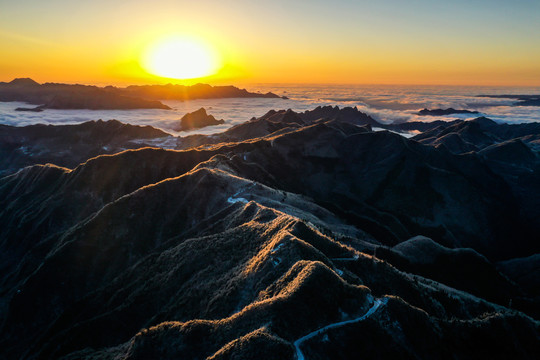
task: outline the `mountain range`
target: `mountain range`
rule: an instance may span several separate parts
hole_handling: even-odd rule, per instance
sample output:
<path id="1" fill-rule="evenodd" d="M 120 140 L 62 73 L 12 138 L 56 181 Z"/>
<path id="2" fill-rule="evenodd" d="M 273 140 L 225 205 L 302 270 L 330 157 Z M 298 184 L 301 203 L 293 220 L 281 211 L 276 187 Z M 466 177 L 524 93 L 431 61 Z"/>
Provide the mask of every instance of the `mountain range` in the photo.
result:
<path id="1" fill-rule="evenodd" d="M 157 129 L 124 124 L 117 121 L 93 121 L 78 125 L 1 127 L 0 230 L 0 357 L 28 359 L 339 359 L 369 358 L 437 359 L 510 358 L 537 359 L 540 353 L 540 124 L 500 125 L 487 118 L 427 123 L 381 124 L 357 109 L 326 106 L 307 111 L 276 110 L 215 135 L 194 135 L 176 138 Z M 405 138 L 396 131 L 417 131 L 413 138 Z"/>
<path id="2" fill-rule="evenodd" d="M 168 84 L 164 85 L 129 86 L 125 88 L 110 86 L 102 87 L 74 84 L 48 83 L 40 84 L 29 78 L 18 78 L 8 82 L 0 82 L 0 102 L 18 101 L 39 106 L 32 108 L 17 108 L 18 111 L 34 111 L 38 112 L 48 109 L 87 109 L 94 110 L 103 109 L 107 110 L 120 109 L 171 109 L 159 100 L 183 100 L 207 98 L 254 98 L 258 97 L 273 98 L 279 98 L 279 96 L 270 92 L 265 94 L 248 92 L 249 91 L 232 86 L 212 86 L 204 84 L 197 84 L 190 86 Z"/>

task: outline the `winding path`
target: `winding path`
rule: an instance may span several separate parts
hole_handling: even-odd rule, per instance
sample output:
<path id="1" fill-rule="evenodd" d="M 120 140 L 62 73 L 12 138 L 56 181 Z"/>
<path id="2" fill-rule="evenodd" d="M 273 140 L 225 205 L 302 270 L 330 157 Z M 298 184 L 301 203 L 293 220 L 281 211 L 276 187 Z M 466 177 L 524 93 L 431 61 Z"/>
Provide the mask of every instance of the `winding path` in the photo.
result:
<path id="1" fill-rule="evenodd" d="M 231 203 L 232 204 L 239 202 L 247 204 L 249 201 L 246 199 L 242 197 L 237 197 L 240 193 L 244 192 L 249 189 L 249 188 L 254 186 L 254 183 L 252 183 L 248 185 L 239 189 L 235 194 L 229 197 L 228 196 L 227 202 Z"/>
<path id="2" fill-rule="evenodd" d="M 360 317 L 353 319 L 345 321 L 333 323 L 317 330 L 306 335 L 300 338 L 293 343 L 296 349 L 297 360 L 305 360 L 304 356 L 300 348 L 301 344 L 305 341 L 316 336 L 324 333 L 330 329 L 340 327 L 349 324 L 362 321 L 368 318 L 376 312 L 380 306 L 387 304 L 388 298 L 377 298 L 374 302 L 372 306 L 365 314 Z"/>

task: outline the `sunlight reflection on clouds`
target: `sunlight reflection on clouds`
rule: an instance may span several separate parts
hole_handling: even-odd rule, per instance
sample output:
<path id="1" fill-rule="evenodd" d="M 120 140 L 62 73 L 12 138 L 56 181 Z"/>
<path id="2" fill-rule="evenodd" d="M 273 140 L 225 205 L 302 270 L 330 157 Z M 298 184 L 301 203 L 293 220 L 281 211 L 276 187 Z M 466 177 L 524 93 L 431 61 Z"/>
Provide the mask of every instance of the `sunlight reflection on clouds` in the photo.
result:
<path id="1" fill-rule="evenodd" d="M 211 134 L 221 132 L 232 126 L 262 115 L 271 109 L 292 109 L 296 111 L 309 110 L 321 105 L 355 106 L 384 124 L 394 122 L 469 119 L 477 116 L 469 114 L 460 114 L 445 116 L 419 116 L 414 113 L 423 108 L 450 108 L 476 110 L 495 121 L 513 123 L 540 121 L 540 107 L 520 107 L 510 106 L 514 100 L 475 97 L 480 94 L 505 94 L 540 93 L 540 88 L 495 88 L 396 86 L 348 86 L 328 85 L 324 86 L 274 85 L 258 85 L 248 89 L 264 92 L 271 91 L 281 95 L 289 96 L 289 100 L 281 99 L 255 98 L 204 99 L 185 101 L 164 101 L 174 110 L 147 109 L 127 110 L 48 110 L 38 113 L 13 111 L 18 107 L 29 107 L 21 102 L 0 102 L 0 124 L 21 126 L 39 123 L 48 124 L 73 124 L 91 120 L 101 119 L 105 120 L 114 119 L 133 124 L 154 126 L 175 135 L 202 134 Z M 176 132 L 171 130 L 185 113 L 197 110 L 202 107 L 206 108 L 208 113 L 225 120 L 225 124 L 187 132 Z"/>

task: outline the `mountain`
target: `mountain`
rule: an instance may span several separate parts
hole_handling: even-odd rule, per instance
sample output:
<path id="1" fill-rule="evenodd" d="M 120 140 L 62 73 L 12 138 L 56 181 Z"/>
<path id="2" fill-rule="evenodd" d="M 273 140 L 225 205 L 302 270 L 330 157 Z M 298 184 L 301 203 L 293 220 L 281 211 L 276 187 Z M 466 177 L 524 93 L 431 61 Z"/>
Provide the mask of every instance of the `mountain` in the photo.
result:
<path id="1" fill-rule="evenodd" d="M 125 124 L 115 120 L 99 121 L 90 121 L 75 125 L 47 125 L 39 124 L 19 127 L 0 125 L 0 176 L 10 174 L 26 166 L 37 164 L 53 163 L 60 166 L 73 167 L 88 159 L 99 155 L 116 153 L 128 149 L 139 148 L 156 144 L 176 141 L 174 137 L 160 130 L 147 126 L 141 126 Z"/>
<path id="2" fill-rule="evenodd" d="M 244 89 L 240 89 L 233 86 L 212 86 L 204 84 L 197 84 L 192 86 L 172 85 L 129 86 L 125 88 L 120 88 L 111 86 L 101 87 L 94 86 L 48 83 L 40 84 L 28 78 L 18 78 L 8 83 L 0 82 L 0 101 L 20 101 L 39 106 L 32 108 L 18 108 L 19 111 L 39 111 L 45 109 L 87 109 L 94 110 L 103 109 L 107 110 L 118 109 L 171 109 L 158 100 L 182 100 L 208 98 L 279 98 L 279 96 L 272 93 L 251 93 Z"/>
<path id="3" fill-rule="evenodd" d="M 540 106 L 540 95 L 509 95 L 505 94 L 507 95 L 478 95 L 478 97 L 486 97 L 495 98 L 508 99 L 512 99 L 519 100 L 512 105 L 517 106 Z"/>
<path id="4" fill-rule="evenodd" d="M 201 128 L 209 126 L 224 124 L 225 121 L 222 119 L 217 121 L 214 116 L 207 114 L 205 108 L 200 108 L 200 109 L 185 115 L 180 119 L 180 125 L 173 129 L 179 131 L 183 131 Z"/>
<path id="5" fill-rule="evenodd" d="M 209 136 L 194 135 L 183 138 L 179 140 L 178 148 L 186 148 L 197 146 L 220 143 L 241 141 L 285 133 L 296 130 L 307 125 L 311 125 L 330 121 L 332 127 L 338 127 L 346 131 L 360 131 L 357 126 L 370 126 L 379 127 L 382 125 L 369 116 L 361 112 L 356 108 L 348 107 L 340 108 L 337 106 L 320 106 L 312 110 L 308 110 L 304 112 L 298 113 L 290 109 L 277 111 L 271 110 L 264 115 L 258 118 L 253 117 L 250 121 L 234 126 L 222 133 Z"/>
<path id="6" fill-rule="evenodd" d="M 30 79 L 16 79 L 8 83 L 0 83 L 0 101 L 20 101 L 39 106 L 33 110 L 46 109 L 89 109 L 93 110 L 100 109 L 142 109 L 146 108 L 169 109 L 169 107 L 156 100 L 147 100 L 140 98 L 123 95 L 119 93 L 110 92 L 96 86 L 76 85 L 48 83 L 40 84 Z M 19 111 L 29 110 L 24 108 L 19 108 Z"/>
<path id="7" fill-rule="evenodd" d="M 0 357 L 30 359 L 255 359 L 331 359 L 380 358 L 536 358 L 540 351 L 540 305 L 534 273 L 539 249 L 536 224 L 521 216 L 523 203 L 515 191 L 517 185 L 495 170 L 492 161 L 507 162 L 507 151 L 483 146 L 487 139 L 499 141 L 494 132 L 522 135 L 532 129 L 508 128 L 502 131 L 486 121 L 466 122 L 480 132 L 463 132 L 481 150 L 460 154 L 387 131 L 373 132 L 370 117 L 351 108 L 324 107 L 301 113 L 288 110 L 273 111 L 217 135 L 180 138 L 178 151 L 146 147 L 93 157 L 75 166 L 33 165 L 0 179 L 0 319 Z M 522 166 L 532 166 L 534 151 L 526 142 L 510 144 L 508 150 L 523 157 Z M 531 182 L 527 191 L 539 195 L 538 183 Z M 137 128 L 143 137 L 154 130 Z M 187 141 L 200 143 L 199 147 L 187 147 Z"/>
<path id="8" fill-rule="evenodd" d="M 123 88 L 107 87 L 106 89 L 111 92 L 118 92 L 123 95 L 139 97 L 148 99 L 161 100 L 183 100 L 209 98 L 280 98 L 280 96 L 270 92 L 264 94 L 249 92 L 245 89 L 240 89 L 233 86 L 212 86 L 200 83 L 190 86 L 169 84 L 165 85 L 156 85 L 130 86 Z"/>
<path id="9" fill-rule="evenodd" d="M 490 145 L 507 140 L 529 136 L 537 136 L 540 131 L 540 123 L 508 124 L 499 124 L 488 118 L 484 117 L 480 117 L 469 121 L 457 120 L 433 129 L 429 132 L 424 132 L 414 138 L 424 143 L 428 143 L 449 133 L 455 133 L 460 135 L 464 140 L 468 140 L 481 148 Z"/>
<path id="10" fill-rule="evenodd" d="M 426 131 L 412 138 L 418 141 L 439 148 L 443 147 L 452 153 L 459 154 L 474 152 L 483 158 L 486 165 L 495 173 L 505 179 L 519 203 L 519 216 L 536 228 L 540 230 L 540 192 L 539 188 L 540 180 L 540 123 L 512 124 L 498 124 L 490 119 L 482 117 L 469 121 L 458 121 Z"/>
<path id="11" fill-rule="evenodd" d="M 385 124 L 381 124 L 381 127 L 387 129 L 394 131 L 401 132 L 425 132 L 429 130 L 433 130 L 439 128 L 441 128 L 437 130 L 440 131 L 445 128 L 454 124 L 462 122 L 462 120 L 447 121 L 439 120 L 427 122 L 415 121 L 411 121 L 400 123 Z"/>
<path id="12" fill-rule="evenodd" d="M 37 86 L 40 84 L 30 78 L 15 78 L 15 79 L 9 82 L 10 85 L 20 87 L 30 87 Z M 3 85 L 7 83 L 0 83 L 1 84 Z"/>
<path id="13" fill-rule="evenodd" d="M 479 112 L 477 111 L 464 110 L 451 108 L 443 109 L 431 109 L 423 108 L 425 109 L 419 111 L 416 115 L 429 116 L 440 116 L 456 114 L 479 114 Z"/>

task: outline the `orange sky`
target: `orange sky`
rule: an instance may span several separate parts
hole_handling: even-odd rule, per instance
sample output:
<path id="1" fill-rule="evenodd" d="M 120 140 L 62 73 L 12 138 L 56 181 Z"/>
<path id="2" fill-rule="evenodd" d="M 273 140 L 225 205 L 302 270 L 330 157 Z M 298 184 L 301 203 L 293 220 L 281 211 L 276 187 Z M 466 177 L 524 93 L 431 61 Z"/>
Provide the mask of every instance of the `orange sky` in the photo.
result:
<path id="1" fill-rule="evenodd" d="M 148 73 L 141 65 L 145 51 L 161 38 L 173 34 L 194 36 L 211 45 L 219 55 L 222 65 L 218 73 L 209 77 L 184 82 L 233 83 L 318 83 L 403 84 L 514 85 L 540 86 L 540 48 L 537 37 L 540 32 L 540 2 L 523 1 L 509 2 L 494 0 L 456 1 L 452 2 L 417 0 L 406 2 L 396 0 L 372 1 L 329 1 L 315 0 L 299 4 L 278 0 L 266 3 L 240 0 L 224 2 L 202 0 L 198 2 L 159 0 L 153 2 L 101 0 L 72 2 L 65 0 L 31 1 L 3 4 L 0 13 L 0 81 L 8 81 L 15 77 L 29 76 L 38 81 L 75 82 L 98 84 L 120 84 L 183 82 L 157 77 Z"/>

